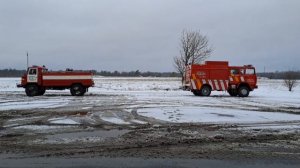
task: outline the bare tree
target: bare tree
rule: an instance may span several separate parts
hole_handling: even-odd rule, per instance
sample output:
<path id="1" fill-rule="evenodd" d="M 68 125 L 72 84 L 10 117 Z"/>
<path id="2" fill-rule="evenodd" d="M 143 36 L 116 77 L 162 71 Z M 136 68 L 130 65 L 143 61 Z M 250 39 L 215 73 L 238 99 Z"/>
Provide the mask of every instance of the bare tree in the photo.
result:
<path id="1" fill-rule="evenodd" d="M 180 55 L 175 57 L 174 58 L 174 65 L 177 71 L 181 74 L 182 78 L 182 82 L 184 82 L 184 75 L 186 67 L 189 64 L 194 64 L 201 63 L 210 56 L 211 52 L 213 51 L 211 47 L 208 44 L 208 38 L 200 33 L 199 31 L 190 31 L 184 30 L 181 37 L 180 42 Z"/>
<path id="2" fill-rule="evenodd" d="M 178 73 L 180 73 L 180 74 L 182 78 L 182 82 L 183 82 L 183 78 L 185 70 L 186 65 L 183 59 L 181 58 L 183 57 L 174 57 L 174 65 Z"/>
<path id="3" fill-rule="evenodd" d="M 284 86 L 288 88 L 289 91 L 292 91 L 294 87 L 296 87 L 298 83 L 297 80 L 297 73 L 292 71 L 287 71 L 286 73 L 285 71 L 284 78 Z"/>

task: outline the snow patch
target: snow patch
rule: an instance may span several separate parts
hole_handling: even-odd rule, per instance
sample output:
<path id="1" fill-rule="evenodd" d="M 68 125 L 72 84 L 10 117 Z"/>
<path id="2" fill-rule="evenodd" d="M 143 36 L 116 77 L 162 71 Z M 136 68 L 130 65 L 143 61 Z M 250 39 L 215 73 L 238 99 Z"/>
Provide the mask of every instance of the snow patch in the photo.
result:
<path id="1" fill-rule="evenodd" d="M 143 121 L 139 120 L 131 120 L 132 123 L 141 124 L 147 124 L 148 122 Z"/>
<path id="2" fill-rule="evenodd" d="M 21 126 L 13 127 L 13 129 L 21 129 L 36 130 L 46 130 L 55 129 L 66 128 L 69 126 L 59 126 L 43 125 L 23 125 Z"/>
<path id="3" fill-rule="evenodd" d="M 223 108 L 203 107 L 194 107 L 180 107 L 174 108 L 170 107 L 160 108 L 146 108 L 138 110 L 138 114 L 144 116 L 162 120 L 170 122 L 183 123 L 187 123 L 191 122 L 196 123 L 246 123 L 263 122 L 286 121 L 300 121 L 300 115 L 284 113 L 268 112 L 262 112 L 246 110 L 230 109 Z"/>
<path id="4" fill-rule="evenodd" d="M 76 125 L 81 124 L 71 119 L 65 118 L 54 118 L 52 119 L 47 120 L 52 124 L 59 124 L 72 125 Z"/>
<path id="5" fill-rule="evenodd" d="M 0 110 L 12 110 L 27 109 L 42 108 L 40 109 L 47 108 L 55 108 L 59 107 L 64 106 L 68 103 L 67 102 L 59 100 L 33 100 L 25 101 L 27 100 L 20 102 L 7 102 L 1 103 Z"/>
<path id="6" fill-rule="evenodd" d="M 126 125 L 131 123 L 128 122 L 125 122 L 125 121 L 119 118 L 113 117 L 101 117 L 102 120 L 112 123 L 117 124 L 119 124 L 124 125 L 122 124 Z"/>

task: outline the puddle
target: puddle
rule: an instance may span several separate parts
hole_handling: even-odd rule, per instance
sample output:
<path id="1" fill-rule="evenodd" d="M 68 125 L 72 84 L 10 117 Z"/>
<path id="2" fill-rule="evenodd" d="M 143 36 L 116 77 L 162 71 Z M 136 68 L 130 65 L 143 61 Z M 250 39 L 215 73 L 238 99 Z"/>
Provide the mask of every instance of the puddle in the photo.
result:
<path id="1" fill-rule="evenodd" d="M 46 137 L 49 141 L 53 141 L 67 139 L 78 139 L 95 138 L 105 139 L 108 138 L 116 138 L 123 135 L 124 134 L 130 131 L 128 130 L 121 130 L 115 129 L 113 130 L 106 130 L 88 131 L 79 132 L 67 133 L 63 133 L 51 135 L 46 136 Z"/>

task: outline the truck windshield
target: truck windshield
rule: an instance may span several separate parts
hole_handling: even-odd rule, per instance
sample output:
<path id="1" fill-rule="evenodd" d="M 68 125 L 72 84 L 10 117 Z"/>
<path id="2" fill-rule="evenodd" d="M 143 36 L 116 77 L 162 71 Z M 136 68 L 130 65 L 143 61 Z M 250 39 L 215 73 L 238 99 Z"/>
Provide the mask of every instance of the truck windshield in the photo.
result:
<path id="1" fill-rule="evenodd" d="M 244 74 L 253 75 L 255 74 L 255 70 L 253 69 L 246 69 L 246 73 Z"/>
<path id="2" fill-rule="evenodd" d="M 30 69 L 28 74 L 31 75 L 36 75 L 36 69 Z"/>

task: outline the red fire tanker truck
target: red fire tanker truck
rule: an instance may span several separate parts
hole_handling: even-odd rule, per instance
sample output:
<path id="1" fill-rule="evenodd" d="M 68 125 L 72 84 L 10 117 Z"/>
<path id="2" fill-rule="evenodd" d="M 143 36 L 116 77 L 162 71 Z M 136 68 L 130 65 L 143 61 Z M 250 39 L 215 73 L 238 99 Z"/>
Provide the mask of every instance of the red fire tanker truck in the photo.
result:
<path id="1" fill-rule="evenodd" d="M 257 88 L 257 77 L 255 72 L 255 68 L 251 65 L 237 66 L 229 66 L 228 61 L 207 61 L 203 64 L 193 64 L 187 66 L 184 78 L 184 87 L 192 92 L 197 96 L 209 96 L 211 93 L 211 91 L 226 91 L 232 96 L 248 97 L 249 92 Z"/>
<path id="2" fill-rule="evenodd" d="M 89 71 L 75 71 L 68 69 L 65 71 L 48 71 L 45 66 L 32 66 L 27 69 L 27 73 L 22 76 L 21 80 L 21 84 L 18 84 L 17 87 L 21 87 L 25 88 L 26 96 L 36 96 L 43 95 L 46 90 L 59 90 L 70 89 L 71 94 L 74 96 L 83 96 L 88 90 L 88 88 L 93 86 L 94 82 L 92 78 L 93 74 Z"/>

